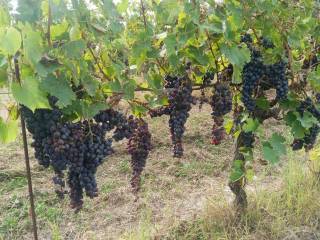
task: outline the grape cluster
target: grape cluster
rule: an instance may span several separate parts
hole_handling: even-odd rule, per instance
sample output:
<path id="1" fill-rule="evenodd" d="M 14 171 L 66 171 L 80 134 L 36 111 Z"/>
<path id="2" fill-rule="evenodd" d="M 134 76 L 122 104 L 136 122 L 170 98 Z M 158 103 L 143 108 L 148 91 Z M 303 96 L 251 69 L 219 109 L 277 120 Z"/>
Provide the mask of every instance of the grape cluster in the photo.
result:
<path id="1" fill-rule="evenodd" d="M 302 149 L 303 147 L 307 150 L 311 150 L 314 146 L 316 142 L 320 129 L 318 125 L 314 125 L 309 129 L 309 133 L 308 133 L 301 139 L 294 139 L 293 143 L 291 145 L 293 151 L 294 149 L 294 151 Z"/>
<path id="2" fill-rule="evenodd" d="M 206 102 L 205 89 L 208 85 L 209 86 L 214 78 L 215 73 L 212 71 L 208 71 L 208 73 L 207 71 L 203 77 L 203 81 L 201 85 L 201 94 L 199 106 L 199 109 L 202 109 L 203 103 Z"/>
<path id="3" fill-rule="evenodd" d="M 111 146 L 112 142 L 111 139 L 106 139 L 105 134 L 106 136 L 107 129 L 102 126 L 102 124 L 91 121 L 81 121 L 74 123 L 60 123 L 51 128 L 51 137 L 49 137 L 50 143 L 52 147 L 51 151 L 49 155 L 51 159 L 51 164 L 54 169 L 58 171 L 65 170 L 68 166 L 68 183 L 70 190 L 71 207 L 77 210 L 81 209 L 83 202 L 83 192 L 85 192 L 88 197 L 93 198 L 98 195 L 98 190 L 95 176 L 97 169 L 97 167 L 101 165 L 105 159 L 105 157 L 113 153 Z"/>
<path id="4" fill-rule="evenodd" d="M 312 55 L 311 57 L 307 58 L 303 61 L 302 69 L 316 68 L 320 61 L 316 55 Z"/>
<path id="5" fill-rule="evenodd" d="M 48 154 L 51 148 L 49 136 L 50 136 L 51 130 L 60 120 L 62 115 L 60 111 L 56 108 L 51 109 L 37 109 L 33 112 L 25 106 L 21 106 L 21 112 L 26 122 L 26 126 L 28 130 L 32 135 L 33 141 L 31 145 L 35 150 L 35 156 L 39 164 L 45 167 L 49 167 L 51 160 Z"/>
<path id="6" fill-rule="evenodd" d="M 287 64 L 281 60 L 275 64 L 265 65 L 262 58 L 261 52 L 252 45 L 252 38 L 244 34 L 242 41 L 246 42 L 251 52 L 251 60 L 244 66 L 242 74 L 243 83 L 242 94 L 242 102 L 249 112 L 254 112 L 256 105 L 253 96 L 257 94 L 259 85 L 261 90 L 266 90 L 272 88 L 276 88 L 276 100 L 282 100 L 286 99 L 288 92 L 288 79 L 286 75 Z M 270 48 L 274 47 L 271 41 L 270 41 L 265 38 L 261 38 L 262 45 L 266 48 Z"/>
<path id="7" fill-rule="evenodd" d="M 185 130 L 184 126 L 189 116 L 189 112 L 191 108 L 191 105 L 193 101 L 192 94 L 192 88 L 191 84 L 186 77 L 176 78 L 178 79 L 174 82 L 175 88 L 169 94 L 168 98 L 170 111 L 169 125 L 171 134 L 171 138 L 173 143 L 173 157 L 180 157 L 183 155 L 182 138 Z"/>
<path id="8" fill-rule="evenodd" d="M 316 93 L 315 96 L 316 101 L 319 105 L 320 101 L 320 93 Z"/>
<path id="9" fill-rule="evenodd" d="M 302 116 L 304 115 L 302 114 L 306 111 L 310 112 L 319 122 L 320 120 L 320 111 L 317 109 L 312 100 L 310 97 L 308 97 L 303 101 L 301 102 L 297 109 L 297 112 Z"/>
<path id="10" fill-rule="evenodd" d="M 214 90 L 210 103 L 212 109 L 212 113 L 211 114 L 214 121 L 214 123 L 212 129 L 212 139 L 211 143 L 215 145 L 216 145 L 220 144 L 224 137 L 225 133 L 223 125 L 224 119 L 223 121 L 223 116 L 228 113 L 232 110 L 232 93 L 228 85 L 224 83 L 219 82 L 214 85 Z"/>
<path id="11" fill-rule="evenodd" d="M 266 66 L 266 75 L 270 80 L 270 81 L 274 87 L 275 85 L 276 91 L 277 97 L 275 97 L 279 100 L 283 100 L 286 99 L 288 92 L 288 80 L 286 76 L 286 71 L 287 65 L 284 61 L 280 61 L 276 63 L 271 65 Z"/>
<path id="12" fill-rule="evenodd" d="M 146 162 L 149 152 L 151 149 L 151 135 L 148 129 L 148 124 L 141 118 L 135 119 L 131 114 L 127 119 L 123 114 L 112 109 L 101 111 L 101 112 L 94 117 L 95 121 L 102 124 L 102 128 L 107 131 L 109 131 L 115 128 L 115 130 L 113 134 L 113 138 L 117 141 L 127 138 L 129 139 L 127 148 L 129 153 L 131 156 L 131 165 L 133 174 L 131 180 L 131 184 L 133 193 L 137 194 L 140 188 L 140 177 Z"/>
<path id="13" fill-rule="evenodd" d="M 131 183 L 133 194 L 137 194 L 140 188 L 141 174 L 145 166 L 148 155 L 151 149 L 151 135 L 148 129 L 148 125 L 143 119 L 139 118 L 133 120 L 134 126 L 133 132 L 129 139 L 128 144 L 128 151 L 131 155 L 131 160 L 132 174 Z"/>
<path id="14" fill-rule="evenodd" d="M 22 106 L 21 111 L 24 117 L 28 131 L 32 134 L 33 140 L 32 146 L 35 148 L 35 156 L 40 164 L 45 167 L 51 166 L 57 175 L 53 177 L 53 181 L 58 187 L 56 191 L 59 197 L 63 197 L 65 184 L 64 179 L 64 172 L 66 169 L 68 174 L 67 180 L 70 190 L 71 207 L 78 210 L 82 207 L 83 201 L 83 193 L 92 198 L 98 195 L 98 191 L 95 174 L 98 166 L 102 164 L 106 157 L 114 152 L 111 147 L 112 140 L 106 138 L 106 132 L 116 127 L 113 138 L 118 139 L 124 135 L 128 136 L 128 121 L 119 113 L 109 111 L 114 118 L 103 123 L 97 121 L 93 121 L 65 122 L 62 121 L 62 114 L 60 110 L 56 108 L 53 101 L 51 104 L 52 109 L 37 109 L 33 112 L 26 107 Z M 120 123 L 125 122 L 126 127 L 122 128 Z M 102 117 L 98 114 L 95 118 L 98 120 Z"/>
<path id="15" fill-rule="evenodd" d="M 246 33 L 241 36 L 241 40 L 240 41 L 247 44 L 252 44 L 253 42 L 253 40 L 250 34 Z"/>
<path id="16" fill-rule="evenodd" d="M 167 75 L 165 78 L 165 83 L 164 87 L 168 90 L 168 99 L 169 105 L 152 110 L 149 113 L 151 117 L 157 117 L 165 114 L 169 116 L 169 123 L 171 138 L 173 145 L 173 157 L 180 157 L 183 155 L 182 138 L 185 130 L 184 126 L 189 116 L 189 112 L 191 108 L 191 104 L 193 103 L 192 91 L 192 87 L 191 83 L 187 77 L 180 77 Z"/>
<path id="17" fill-rule="evenodd" d="M 311 150 L 316 142 L 318 134 L 319 134 L 320 128 L 317 124 L 314 124 L 309 130 L 309 132 L 301 139 L 294 139 L 293 143 L 291 145 L 292 149 L 295 150 L 299 150 L 303 148 L 303 147 L 307 150 Z M 304 101 L 303 100 L 297 108 L 297 112 L 301 115 L 299 116 L 303 116 L 304 112 L 308 111 L 309 112 L 319 121 L 320 121 L 320 112 L 315 106 L 313 103 L 312 99 L 308 96 Z"/>
<path id="18" fill-rule="evenodd" d="M 265 49 L 275 48 L 273 47 L 275 47 L 272 41 L 271 40 L 264 37 L 262 37 L 260 38 L 261 44 Z"/>
<path id="19" fill-rule="evenodd" d="M 220 72 L 218 74 L 217 79 L 218 77 L 218 82 L 223 82 L 230 83 L 232 81 L 233 69 L 233 65 L 231 64 L 227 64 L 229 65 Z"/>
<path id="20" fill-rule="evenodd" d="M 166 75 L 165 77 L 165 81 L 164 88 L 167 89 L 175 89 L 179 88 L 180 84 L 181 84 L 181 80 L 180 78 L 176 76 Z"/>
<path id="21" fill-rule="evenodd" d="M 223 125 L 224 120 L 223 117 L 213 117 L 214 120 L 212 128 L 212 133 L 211 144 L 215 145 L 219 145 L 225 137 L 225 131 Z"/>
<path id="22" fill-rule="evenodd" d="M 209 86 L 214 78 L 215 74 L 213 71 L 207 71 L 203 77 L 203 79 L 202 86 L 204 87 Z"/>
<path id="23" fill-rule="evenodd" d="M 228 113 L 232 110 L 232 93 L 228 85 L 223 83 L 216 83 L 214 87 L 214 92 L 211 99 L 212 114 L 210 114 L 214 117 L 219 117 L 223 116 Z"/>
<path id="24" fill-rule="evenodd" d="M 94 118 L 96 122 L 102 123 L 102 127 L 108 131 L 109 131 L 115 128 L 115 130 L 113 134 L 113 138 L 117 141 L 119 141 L 125 138 L 129 138 L 132 133 L 131 128 L 128 121 L 125 116 L 121 113 L 115 110 L 111 109 L 106 109 L 108 110 L 100 111 Z M 132 119 L 132 115 L 128 118 Z"/>
<path id="25" fill-rule="evenodd" d="M 254 50 L 251 53 L 251 61 L 244 66 L 243 69 L 242 75 L 243 83 L 242 96 L 242 100 L 245 106 L 249 112 L 253 112 L 255 108 L 255 102 L 252 96 L 259 82 L 259 81 L 263 76 L 265 71 L 265 67 L 262 61 L 262 59 L 261 55 L 258 51 Z"/>
<path id="26" fill-rule="evenodd" d="M 251 132 L 242 132 L 243 138 L 243 146 L 247 148 L 253 148 L 253 145 L 255 141 L 254 136 L 255 135 Z"/>

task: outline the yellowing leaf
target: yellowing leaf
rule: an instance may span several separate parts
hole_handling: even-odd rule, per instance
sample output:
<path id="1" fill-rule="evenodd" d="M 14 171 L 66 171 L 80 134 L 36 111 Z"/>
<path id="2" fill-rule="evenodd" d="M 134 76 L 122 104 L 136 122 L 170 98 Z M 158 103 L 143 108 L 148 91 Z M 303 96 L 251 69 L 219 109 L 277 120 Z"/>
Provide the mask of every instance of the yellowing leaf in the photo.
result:
<path id="1" fill-rule="evenodd" d="M 3 144 L 9 143 L 15 140 L 18 134 L 18 122 L 17 120 L 13 120 L 5 122 L 4 122 L 2 118 L 0 118 L 0 143 L 5 143 Z"/>

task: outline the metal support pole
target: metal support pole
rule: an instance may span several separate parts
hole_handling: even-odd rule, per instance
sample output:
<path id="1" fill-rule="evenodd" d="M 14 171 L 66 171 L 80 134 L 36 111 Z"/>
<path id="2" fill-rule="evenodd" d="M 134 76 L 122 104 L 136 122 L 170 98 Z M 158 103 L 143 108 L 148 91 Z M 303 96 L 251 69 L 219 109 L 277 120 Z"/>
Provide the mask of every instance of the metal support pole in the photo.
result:
<path id="1" fill-rule="evenodd" d="M 23 141 L 24 149 L 25 160 L 27 176 L 28 184 L 29 195 L 31 212 L 31 215 L 33 227 L 34 240 L 38 240 L 37 228 L 36 215 L 35 210 L 34 199 L 32 183 L 31 172 L 30 167 L 30 163 L 28 149 L 27 140 L 25 123 L 22 114 L 21 117 L 21 124 Z"/>
<path id="2" fill-rule="evenodd" d="M 33 226 L 33 230 L 34 240 L 38 240 L 37 228 L 36 215 L 35 210 L 34 199 L 32 183 L 31 172 L 30 167 L 30 163 L 28 149 L 27 139 L 25 123 L 22 113 L 20 112 L 21 125 L 23 141 L 24 148 L 24 152 L 26 168 L 27 177 L 28 183 L 28 187 L 30 204 L 31 212 L 30 210 L 32 221 Z M 21 83 L 20 73 L 18 61 L 15 56 L 14 60 L 14 64 L 16 80 L 20 83 Z M 18 109 L 21 110 L 21 109 L 22 108 Z"/>

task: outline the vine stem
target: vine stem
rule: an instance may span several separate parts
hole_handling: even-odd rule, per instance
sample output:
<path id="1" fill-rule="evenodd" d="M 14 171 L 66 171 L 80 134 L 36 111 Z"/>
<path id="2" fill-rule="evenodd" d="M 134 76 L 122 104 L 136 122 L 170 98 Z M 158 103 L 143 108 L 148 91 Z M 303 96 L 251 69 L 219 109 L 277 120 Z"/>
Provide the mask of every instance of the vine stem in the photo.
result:
<path id="1" fill-rule="evenodd" d="M 52 20 L 51 5 L 51 0 L 48 0 L 48 17 L 47 32 L 47 39 L 49 47 L 53 46 L 52 45 L 51 38 L 51 28 Z"/>
<path id="2" fill-rule="evenodd" d="M 31 174 L 30 163 L 28 148 L 27 140 L 26 129 L 24 118 L 21 112 L 21 104 L 20 107 L 20 116 L 22 133 L 24 149 L 24 153 L 25 159 L 27 178 L 28 182 L 28 186 L 30 205 L 30 212 L 32 220 L 33 227 L 33 231 L 34 239 L 38 240 L 37 225 L 36 212 L 35 214 L 34 196 L 33 191 Z M 14 64 L 16 80 L 21 84 L 19 65 L 17 58 L 15 56 L 14 60 Z"/>
<path id="3" fill-rule="evenodd" d="M 144 0 L 140 0 L 141 9 L 142 13 L 144 26 L 145 30 L 147 30 L 146 18 L 145 13 L 145 7 L 143 1 Z"/>
<path id="4" fill-rule="evenodd" d="M 111 80 L 106 74 L 103 70 L 99 63 L 99 62 L 92 49 L 90 46 L 90 43 L 88 43 L 88 48 L 98 68 L 101 74 L 109 81 L 111 81 Z"/>
<path id="5" fill-rule="evenodd" d="M 206 30 L 207 39 L 207 43 L 209 47 L 211 53 L 214 58 L 215 64 L 217 70 L 219 69 L 218 66 L 218 62 L 213 50 L 212 46 L 210 41 L 211 41 L 208 31 Z"/>
<path id="6" fill-rule="evenodd" d="M 287 38 L 284 43 L 284 46 L 288 55 L 288 67 L 290 70 L 290 74 L 292 78 L 293 83 L 294 81 L 294 74 L 292 66 L 293 66 L 293 58 L 290 47 L 287 41 Z"/>

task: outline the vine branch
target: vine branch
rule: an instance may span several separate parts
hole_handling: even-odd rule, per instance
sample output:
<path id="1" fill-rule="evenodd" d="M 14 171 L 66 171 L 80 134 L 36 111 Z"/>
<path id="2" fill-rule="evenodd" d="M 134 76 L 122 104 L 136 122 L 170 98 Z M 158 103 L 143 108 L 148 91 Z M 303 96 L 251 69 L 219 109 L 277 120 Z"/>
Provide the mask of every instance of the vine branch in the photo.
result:
<path id="1" fill-rule="evenodd" d="M 145 7 L 143 1 L 144 0 L 140 0 L 141 11 L 142 13 L 143 20 L 145 31 L 147 28 L 146 20 L 145 11 Z"/>
<path id="2" fill-rule="evenodd" d="M 48 0 L 48 16 L 47 31 L 47 41 L 50 48 L 52 46 L 51 37 L 51 28 L 52 20 L 51 5 L 51 0 Z"/>
<path id="3" fill-rule="evenodd" d="M 100 72 L 104 77 L 106 79 L 109 81 L 111 81 L 111 79 L 106 74 L 103 70 L 102 67 L 101 67 L 97 57 L 95 55 L 90 45 L 90 43 L 88 43 L 87 46 L 97 66 Z"/>

